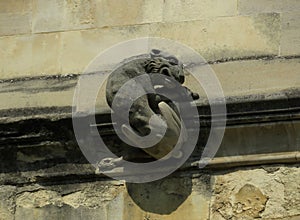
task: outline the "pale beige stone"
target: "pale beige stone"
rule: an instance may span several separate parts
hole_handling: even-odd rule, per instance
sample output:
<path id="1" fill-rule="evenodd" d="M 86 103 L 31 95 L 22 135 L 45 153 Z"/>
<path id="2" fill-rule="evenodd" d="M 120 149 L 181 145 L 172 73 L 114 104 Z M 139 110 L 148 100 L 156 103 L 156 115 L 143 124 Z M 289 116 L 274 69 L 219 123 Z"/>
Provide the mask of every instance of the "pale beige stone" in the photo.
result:
<path id="1" fill-rule="evenodd" d="M 251 17 L 249 16 L 233 17 L 219 18 L 208 20 L 202 20 L 186 22 L 172 23 L 167 23 L 151 24 L 151 32 L 153 36 L 172 39 L 189 46 L 201 54 L 206 60 L 214 60 L 231 57 L 237 57 L 265 55 L 277 55 L 279 51 L 280 31 L 280 16 L 277 14 L 268 14 Z"/>
<path id="2" fill-rule="evenodd" d="M 41 34 L 33 35 L 32 42 L 32 66 L 31 73 L 35 74 L 36 75 L 51 75 L 60 74 L 61 72 L 61 62 L 60 64 L 61 56 L 61 34 L 59 33 L 52 33 L 48 34 Z"/>
<path id="3" fill-rule="evenodd" d="M 291 60 L 251 61 L 239 61 L 223 63 L 211 65 L 222 87 L 225 96 L 242 96 L 260 94 L 269 94 L 279 92 L 283 90 L 300 87 L 300 77 L 299 72 L 300 64 L 299 59 L 289 59 Z M 77 83 L 77 79 L 63 81 L 49 80 L 37 80 L 15 83 L 1 84 L 0 91 L 0 109 L 8 109 L 30 107 L 48 107 L 55 106 L 59 107 L 72 105 L 74 92 L 74 87 Z M 103 85 L 96 102 L 96 106 L 97 112 L 108 111 L 108 106 L 105 98 L 105 85 Z M 193 91 L 197 91 L 204 98 L 205 94 L 199 83 L 190 75 L 187 75 L 185 84 Z M 91 88 L 100 78 L 92 75 L 90 75 L 90 84 Z M 12 75 L 4 75 L 3 78 L 13 78 Z M 62 88 L 62 89 L 53 90 L 52 87 Z M 28 92 L 31 91 L 44 91 L 37 93 Z"/>
<path id="4" fill-rule="evenodd" d="M 32 36 L 16 36 L 0 37 L 0 70 L 1 78 L 13 78 L 26 75 L 32 74 Z"/>
<path id="5" fill-rule="evenodd" d="M 118 43 L 119 43 L 141 37 L 146 37 L 149 31 L 149 25 L 143 25 L 141 26 L 119 27 L 99 29 L 100 30 L 90 30 L 82 31 L 66 32 L 62 33 L 62 43 L 63 43 L 61 60 L 62 72 L 65 73 L 82 73 L 89 63 L 99 54 L 105 50 Z"/>
<path id="6" fill-rule="evenodd" d="M 298 10 L 297 12 L 285 13 L 282 14 L 282 27 L 281 48 L 281 55 L 284 56 L 296 55 L 300 55 L 300 14 Z"/>
<path id="7" fill-rule="evenodd" d="M 32 2 L 29 0 L 17 0 L 11 1 L 1 0 L 0 3 L 0 13 L 21 13 L 28 12 L 30 10 Z"/>
<path id="8" fill-rule="evenodd" d="M 148 25 L 142 25 L 107 28 L 96 30 L 90 30 L 70 31 L 59 33 L 43 34 L 39 34 L 31 36 L 20 36 L 4 37 L 0 38 L 1 49 L 0 54 L 0 62 L 2 67 L 0 71 L 2 78 L 11 78 L 29 75 L 81 73 L 91 60 L 102 51 L 120 42 L 140 37 L 154 36 L 173 39 L 178 41 L 191 47 L 197 51 L 208 60 L 213 60 L 231 57 L 238 57 L 264 55 L 273 55 L 278 53 L 279 43 L 279 17 L 276 15 L 269 15 L 250 17 L 235 17 L 221 18 L 210 20 L 205 20 L 175 23 L 160 23 Z"/>
<path id="9" fill-rule="evenodd" d="M 34 33 L 47 32 L 60 31 L 65 30 L 84 29 L 93 27 L 94 21 L 95 9 L 93 1 L 83 1 L 85 0 L 68 1 L 52 0 L 54 1 L 40 0 L 33 0 L 33 12 L 32 27 Z"/>
<path id="10" fill-rule="evenodd" d="M 259 188 L 250 184 L 246 184 L 241 188 L 240 188 L 238 192 L 234 195 L 234 211 L 236 215 L 240 218 L 242 218 L 245 216 L 249 216 L 254 218 L 258 218 L 260 216 L 260 212 L 264 211 L 268 198 L 263 194 Z"/>
<path id="11" fill-rule="evenodd" d="M 96 11 L 95 16 L 96 20 L 96 24 L 98 27 L 127 25 L 149 23 L 162 21 L 163 7 L 163 0 L 150 0 L 152 1 L 144 0 L 128 0 L 124 1 L 114 0 L 96 0 Z"/>
<path id="12" fill-rule="evenodd" d="M 30 33 L 31 31 L 31 15 L 30 13 L 18 14 L 4 13 L 0 13 L 0 36 L 10 35 L 21 34 Z"/>
<path id="13" fill-rule="evenodd" d="M 19 0 L 15 1 L 9 1 L 1 0 L 0 3 L 0 36 L 12 35 L 19 34 L 23 34 L 30 33 L 31 31 L 32 6 L 31 1 L 23 1 Z"/>
<path id="14" fill-rule="evenodd" d="M 258 13 L 281 12 L 295 11 L 296 12 L 300 10 L 300 1 L 296 0 L 238 0 L 238 10 L 240 14 L 254 14 Z"/>
<path id="15" fill-rule="evenodd" d="M 233 16 L 237 14 L 237 0 L 226 0 L 228 1 L 220 0 L 200 0 L 202 1 L 196 0 L 164 0 L 164 6 L 163 15 L 164 21 L 170 21 L 174 22 L 179 21 L 196 20 L 204 18 L 218 17 L 229 16 Z"/>
<path id="16" fill-rule="evenodd" d="M 54 107 L 54 106 L 58 107 L 71 106 L 73 101 L 74 89 L 72 88 L 73 89 L 59 92 L 40 92 L 35 94 L 23 92 L 22 91 L 14 93 L 9 94 L 5 93 L 0 95 L 1 103 L 1 109 L 22 108 L 46 107 Z"/>
<path id="17" fill-rule="evenodd" d="M 298 58 L 293 60 L 274 60 L 266 61 L 262 60 L 258 61 L 239 61 L 217 64 L 211 66 L 215 72 L 222 86 L 225 96 L 246 95 L 264 93 L 272 93 L 286 89 L 291 88 L 300 88 L 300 74 L 299 76 L 300 61 Z"/>
<path id="18" fill-rule="evenodd" d="M 1 37 L 0 40 L 0 62 L 1 68 L 0 70 L 1 78 L 13 78 L 25 76 L 44 75 L 50 75 L 57 74 L 61 73 L 59 64 L 61 43 L 60 38 L 60 33 L 54 33 L 52 34 L 46 34 L 13 36 Z"/>

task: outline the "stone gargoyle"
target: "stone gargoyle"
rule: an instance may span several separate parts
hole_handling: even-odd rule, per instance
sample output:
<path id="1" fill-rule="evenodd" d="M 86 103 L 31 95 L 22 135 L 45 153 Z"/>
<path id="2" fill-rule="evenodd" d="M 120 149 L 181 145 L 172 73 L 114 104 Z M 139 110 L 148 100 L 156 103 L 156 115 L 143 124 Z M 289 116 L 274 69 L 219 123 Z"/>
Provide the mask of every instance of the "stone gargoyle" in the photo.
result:
<path id="1" fill-rule="evenodd" d="M 144 151 L 155 159 L 159 159 L 163 157 L 171 151 L 177 143 L 181 127 L 181 122 L 178 110 L 173 102 L 163 96 L 151 93 L 152 94 L 147 93 L 134 101 L 130 109 L 129 118 L 130 127 L 126 126 L 121 127 L 123 134 L 130 140 L 137 145 L 142 145 L 143 143 L 136 142 L 133 134 L 136 134 L 140 136 L 146 136 L 155 126 L 151 127 L 149 120 L 154 114 L 158 114 L 165 121 L 167 128 L 166 133 L 159 143 L 154 146 L 147 148 L 143 148 Z M 137 58 L 125 63 L 113 71 L 108 78 L 106 88 L 106 97 L 108 105 L 112 108 L 113 101 L 120 88 L 129 80 L 144 74 L 162 74 L 172 78 L 183 85 L 185 78 L 183 66 L 176 57 L 159 50 L 153 49 L 148 57 Z M 199 94 L 191 92 L 188 88 L 184 87 L 186 94 L 190 96 L 195 100 L 199 98 Z M 123 98 L 121 93 L 121 98 L 118 105 L 121 106 L 129 101 L 126 93 Z M 156 85 L 152 82 L 148 82 L 154 91 L 156 91 L 160 88 L 160 85 Z M 129 114 L 120 114 L 119 117 L 127 117 Z M 171 155 L 175 157 L 180 157 L 180 155 Z M 112 161 L 109 161 L 105 163 L 112 164 Z M 160 126 L 159 121 L 157 126 Z"/>

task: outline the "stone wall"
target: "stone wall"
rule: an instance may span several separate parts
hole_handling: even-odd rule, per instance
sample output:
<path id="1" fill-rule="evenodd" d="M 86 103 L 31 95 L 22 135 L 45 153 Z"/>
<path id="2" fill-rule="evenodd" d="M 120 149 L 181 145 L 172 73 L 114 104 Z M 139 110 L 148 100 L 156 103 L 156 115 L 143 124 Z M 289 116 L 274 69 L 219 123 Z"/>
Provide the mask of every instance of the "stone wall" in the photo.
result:
<path id="1" fill-rule="evenodd" d="M 128 0 L 124 1 L 114 0 L 93 0 L 89 1 L 77 0 L 73 1 L 19 0 L 11 2 L 2 0 L 0 4 L 0 46 L 1 78 L 3 79 L 27 76 L 81 73 L 86 65 L 100 52 L 119 42 L 133 38 L 151 36 L 169 38 L 184 43 L 197 51 L 209 61 L 266 56 L 297 56 L 300 52 L 299 32 L 300 32 L 299 18 L 300 2 L 296 0 L 254 0 L 200 0 Z"/>
<path id="2" fill-rule="evenodd" d="M 161 220 L 174 219 L 209 220 L 240 219 L 280 219 L 293 220 L 300 219 L 300 179 L 299 156 L 294 158 L 298 163 L 261 165 L 216 169 L 200 170 L 194 167 L 186 170 L 181 170 L 162 180 L 146 184 L 130 184 L 96 175 L 93 167 L 84 160 L 79 150 L 65 139 L 54 139 L 55 133 L 61 126 L 51 128 L 51 132 L 40 129 L 38 135 L 31 130 L 26 133 L 23 125 L 37 119 L 55 121 L 63 108 L 67 108 L 65 114 L 70 114 L 76 77 L 97 54 L 117 43 L 139 37 L 161 37 L 176 40 L 191 47 L 201 54 L 212 66 L 220 80 L 226 96 L 241 99 L 252 95 L 261 99 L 272 99 L 283 95 L 291 104 L 290 89 L 300 89 L 299 61 L 300 53 L 300 0 L 114 0 L 50 0 L 0 0 L 0 170 L 0 220 L 39 219 Z M 274 129 L 277 141 L 283 135 L 289 143 L 277 142 L 267 144 L 268 150 L 278 146 L 300 151 L 299 122 L 288 126 L 294 130 L 295 135 L 282 129 Z M 227 139 L 226 146 L 258 146 L 265 133 L 252 131 L 252 137 L 247 140 L 247 135 L 236 128 Z M 270 135 L 273 126 L 280 124 L 281 115 L 277 114 L 271 126 L 259 124 Z M 299 120 L 299 110 L 288 110 L 288 120 Z M 237 135 L 242 135 L 239 140 L 229 141 Z M 106 103 L 101 103 L 99 108 L 107 108 Z M 261 119 L 265 123 L 273 116 Z M 17 132 L 9 127 L 16 128 Z"/>

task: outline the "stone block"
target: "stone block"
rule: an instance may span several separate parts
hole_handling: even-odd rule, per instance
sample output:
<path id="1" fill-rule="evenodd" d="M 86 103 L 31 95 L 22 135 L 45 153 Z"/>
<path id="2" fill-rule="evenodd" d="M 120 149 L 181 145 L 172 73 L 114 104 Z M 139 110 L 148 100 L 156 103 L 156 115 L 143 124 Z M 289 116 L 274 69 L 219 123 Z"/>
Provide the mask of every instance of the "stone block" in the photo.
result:
<path id="1" fill-rule="evenodd" d="M 202 1 L 196 0 L 164 0 L 164 6 L 163 15 L 164 21 L 173 22 L 180 21 L 197 20 L 205 18 L 230 16 L 233 16 L 237 14 L 237 0 L 230 0 L 226 1 L 218 0 L 206 0 Z"/>
<path id="2" fill-rule="evenodd" d="M 138 25 L 139 26 L 105 28 L 97 30 L 90 30 L 80 31 L 66 32 L 62 33 L 62 44 L 63 44 L 61 60 L 62 72 L 65 73 L 82 73 L 89 63 L 100 53 L 114 45 L 123 41 L 131 40 L 140 37 L 147 37 L 149 30 L 149 25 Z"/>
<path id="3" fill-rule="evenodd" d="M 0 36 L 23 34 L 30 33 L 31 31 L 31 18 L 32 14 L 31 10 L 32 4 L 31 6 L 31 1 L 22 1 L 18 0 L 16 1 L 0 1 Z"/>
<path id="4" fill-rule="evenodd" d="M 14 220 L 15 204 L 16 187 L 14 186 L 10 186 L 6 185 L 8 186 L 0 186 L 0 220 Z"/>
<path id="5" fill-rule="evenodd" d="M 211 65 L 212 68 L 215 72 L 222 86 L 225 96 L 238 96 L 254 94 L 272 93 L 291 88 L 300 88 L 300 75 L 299 77 L 300 59 L 283 60 L 279 59 L 280 60 L 274 60 L 266 61 L 262 60 L 248 61 L 239 61 L 223 63 Z"/>
<path id="6" fill-rule="evenodd" d="M 32 42 L 32 66 L 31 73 L 34 75 L 53 75 L 60 74 L 61 72 L 61 65 L 60 61 L 61 57 L 61 34 L 59 33 L 49 33 L 47 34 L 41 34 L 33 35 Z"/>
<path id="7" fill-rule="evenodd" d="M 279 14 L 262 14 L 264 15 L 233 17 L 219 18 L 208 20 L 202 20 L 185 22 L 167 23 L 151 24 L 151 33 L 153 36 L 167 38 L 178 41 L 189 46 L 201 54 L 205 59 L 209 61 L 233 57 L 237 58 L 242 57 L 268 55 L 277 55 L 279 51 L 280 31 L 280 18 Z"/>
<path id="8" fill-rule="evenodd" d="M 16 78 L 25 76 L 48 75 L 58 74 L 61 73 L 59 64 L 61 43 L 60 40 L 60 33 L 48 33 L 50 34 L 45 34 L 14 36 L 0 37 L 0 44 L 1 48 L 0 53 L 0 64 L 2 68 L 0 70 L 0 75 L 2 79 L 9 78 Z"/>
<path id="9" fill-rule="evenodd" d="M 297 12 L 283 13 L 282 16 L 282 31 L 281 44 L 280 42 L 281 48 L 281 55 L 284 56 L 291 56 L 300 55 L 300 14 L 298 10 Z"/>
<path id="10" fill-rule="evenodd" d="M 32 37 L 23 35 L 24 36 L 9 36 L 0 38 L 0 67 L 1 65 L 0 71 L 0 75 L 2 79 L 9 78 L 14 78 L 22 76 L 27 75 L 32 72 Z"/>
<path id="11" fill-rule="evenodd" d="M 247 0 L 238 0 L 238 10 L 239 14 L 244 14 L 242 15 L 249 14 L 267 13 L 274 12 L 280 13 L 283 12 L 287 12 L 292 11 L 299 12 L 300 8 L 300 2 L 297 0 Z"/>
<path id="12" fill-rule="evenodd" d="M 1 2 L 0 0 L 0 13 L 21 13 L 28 12 L 31 7 L 32 4 L 31 1 L 18 0 L 12 1 L 6 1 L 2 0 Z"/>
<path id="13" fill-rule="evenodd" d="M 23 34 L 30 33 L 31 31 L 31 15 L 28 13 L 20 14 L 0 13 L 0 36 L 13 35 L 19 34 Z"/>
<path id="14" fill-rule="evenodd" d="M 107 216 L 115 216 L 117 220 L 123 213 L 122 207 L 114 207 L 114 215 L 108 215 L 109 206 L 115 203 L 121 205 L 123 201 L 122 192 L 123 188 L 119 186 L 114 185 L 103 182 L 92 182 L 90 183 L 64 185 L 52 185 L 46 189 L 37 189 L 32 192 L 31 189 L 21 188 L 19 194 L 16 199 L 16 213 L 15 218 L 16 220 L 23 219 L 37 219 L 35 220 L 44 219 L 68 219 L 72 220 L 89 219 L 99 219 L 108 220 Z"/>
<path id="15" fill-rule="evenodd" d="M 149 1 L 145 0 L 128 0 L 124 1 L 114 0 L 96 0 L 96 11 L 95 15 L 97 27 L 104 27 L 126 25 L 140 24 L 147 23 L 158 22 L 162 21 L 163 5 L 164 0 L 153 0 Z"/>
<path id="16" fill-rule="evenodd" d="M 33 11 L 32 28 L 34 33 L 60 31 L 65 30 L 84 29 L 93 27 L 94 21 L 95 9 L 93 1 L 82 1 L 84 0 L 67 1 L 53 0 L 55 1 L 39 0 L 33 0 Z"/>

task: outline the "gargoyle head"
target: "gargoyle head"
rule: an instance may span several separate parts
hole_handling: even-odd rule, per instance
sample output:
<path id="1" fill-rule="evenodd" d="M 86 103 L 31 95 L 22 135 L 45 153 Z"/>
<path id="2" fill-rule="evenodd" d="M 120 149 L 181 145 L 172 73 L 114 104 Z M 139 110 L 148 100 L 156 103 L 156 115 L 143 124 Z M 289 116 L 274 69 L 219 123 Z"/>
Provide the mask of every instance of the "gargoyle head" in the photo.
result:
<path id="1" fill-rule="evenodd" d="M 183 84 L 185 79 L 184 74 L 182 62 L 181 64 L 176 57 L 156 49 L 153 49 L 150 54 L 151 55 L 151 59 L 150 61 L 146 63 L 145 68 L 147 73 L 159 73 L 173 78 L 180 83 Z"/>

